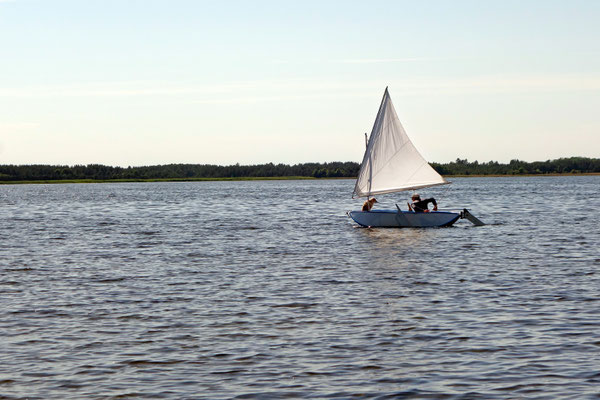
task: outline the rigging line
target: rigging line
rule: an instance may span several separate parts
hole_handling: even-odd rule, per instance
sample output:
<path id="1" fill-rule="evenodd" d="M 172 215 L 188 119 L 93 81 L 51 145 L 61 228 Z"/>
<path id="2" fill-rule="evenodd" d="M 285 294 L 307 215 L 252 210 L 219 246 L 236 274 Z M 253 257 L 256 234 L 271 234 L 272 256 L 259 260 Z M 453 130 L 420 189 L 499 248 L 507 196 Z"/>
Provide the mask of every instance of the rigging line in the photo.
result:
<path id="1" fill-rule="evenodd" d="M 447 193 L 450 188 L 449 184 L 448 186 L 445 187 L 445 189 L 438 198 L 441 203 L 442 198 L 443 200 L 447 194 Z"/>

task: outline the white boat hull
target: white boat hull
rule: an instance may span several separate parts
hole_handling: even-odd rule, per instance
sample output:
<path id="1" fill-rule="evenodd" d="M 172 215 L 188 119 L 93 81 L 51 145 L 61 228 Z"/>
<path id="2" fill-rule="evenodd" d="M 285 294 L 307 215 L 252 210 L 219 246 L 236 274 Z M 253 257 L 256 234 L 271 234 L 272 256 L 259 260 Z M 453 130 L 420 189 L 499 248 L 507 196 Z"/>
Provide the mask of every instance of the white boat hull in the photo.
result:
<path id="1" fill-rule="evenodd" d="M 362 226 L 369 227 L 440 227 L 451 226 L 461 216 L 457 213 L 440 211 L 436 212 L 416 213 L 411 211 L 385 210 L 373 210 L 369 212 L 363 211 L 351 211 L 348 214 L 355 222 Z"/>

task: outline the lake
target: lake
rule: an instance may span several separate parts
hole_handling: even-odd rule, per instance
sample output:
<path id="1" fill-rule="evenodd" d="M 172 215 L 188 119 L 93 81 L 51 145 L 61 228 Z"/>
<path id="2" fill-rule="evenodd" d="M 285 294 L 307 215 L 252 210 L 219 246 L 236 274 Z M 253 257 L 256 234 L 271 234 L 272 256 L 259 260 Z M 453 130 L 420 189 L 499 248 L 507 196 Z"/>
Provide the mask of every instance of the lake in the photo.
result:
<path id="1" fill-rule="evenodd" d="M 0 399 L 162 399 L 399 398 L 414 399 L 600 398 L 600 223 L 600 176 L 565 177 L 455 178 L 452 185 L 420 191 L 423 196 L 435 195 L 441 208 L 466 208 L 489 225 L 478 227 L 463 219 L 450 228 L 410 229 L 360 229 L 344 213 L 360 207 L 363 201 L 351 199 L 354 180 L 0 185 Z M 377 208 L 405 207 L 410 193 L 381 196 Z"/>

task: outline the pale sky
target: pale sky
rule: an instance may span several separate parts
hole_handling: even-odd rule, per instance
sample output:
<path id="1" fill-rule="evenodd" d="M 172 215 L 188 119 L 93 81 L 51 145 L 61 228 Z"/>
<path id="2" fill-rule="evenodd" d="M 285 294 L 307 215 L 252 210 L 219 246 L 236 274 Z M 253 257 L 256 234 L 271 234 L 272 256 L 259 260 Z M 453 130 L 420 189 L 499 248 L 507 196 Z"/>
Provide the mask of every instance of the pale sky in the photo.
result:
<path id="1" fill-rule="evenodd" d="M 531 161 L 573 156 L 600 157 L 600 1 L 342 1 L 52 0 L 0 0 L 0 164 L 99 164 L 130 166 L 176 163 L 244 164 L 361 161 L 364 150 L 364 132 L 370 132 L 386 85 L 406 131 L 425 158 L 438 163 L 459 159 L 506 162 L 514 158 Z"/>

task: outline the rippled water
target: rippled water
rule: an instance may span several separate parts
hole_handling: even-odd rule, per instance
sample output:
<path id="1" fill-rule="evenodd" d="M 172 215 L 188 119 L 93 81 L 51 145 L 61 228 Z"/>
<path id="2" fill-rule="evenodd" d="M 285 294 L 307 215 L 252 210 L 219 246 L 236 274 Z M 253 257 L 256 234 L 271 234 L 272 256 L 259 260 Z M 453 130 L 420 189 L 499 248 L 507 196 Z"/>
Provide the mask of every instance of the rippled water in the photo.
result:
<path id="1" fill-rule="evenodd" d="M 599 250 L 600 176 L 456 179 L 451 186 L 428 191 L 446 208 L 466 207 L 490 225 L 476 228 L 463 219 L 449 229 L 363 229 L 352 223 L 344 212 L 361 205 L 350 199 L 353 180 L 45 185 L 0 186 L 0 399 L 160 398 L 175 399 L 208 398 L 458 398 L 473 399 L 540 398 L 600 398 L 600 257 Z M 386 209 L 407 202 L 401 194 L 379 197 Z"/>

